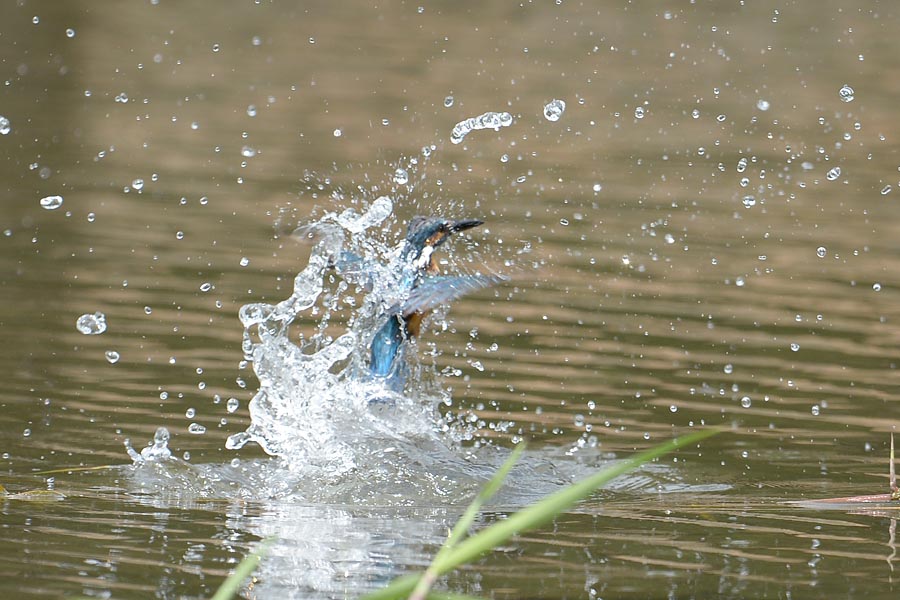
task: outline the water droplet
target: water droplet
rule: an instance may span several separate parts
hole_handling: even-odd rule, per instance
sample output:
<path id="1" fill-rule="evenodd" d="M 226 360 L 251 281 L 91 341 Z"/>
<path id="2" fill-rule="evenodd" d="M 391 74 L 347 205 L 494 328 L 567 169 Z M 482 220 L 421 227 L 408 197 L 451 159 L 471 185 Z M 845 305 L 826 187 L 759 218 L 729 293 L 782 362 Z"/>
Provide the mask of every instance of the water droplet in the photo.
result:
<path id="1" fill-rule="evenodd" d="M 405 169 L 401 168 L 397 168 L 394 173 L 393 180 L 397 185 L 404 185 L 408 183 L 409 179 L 409 174 Z"/>
<path id="2" fill-rule="evenodd" d="M 891 185 L 887 185 L 880 191 L 881 195 L 885 195 L 889 194 L 892 190 L 892 186 Z"/>
<path id="3" fill-rule="evenodd" d="M 152 308 L 149 306 L 145 306 L 144 309 L 145 314 L 148 315 L 152 314 Z"/>
<path id="4" fill-rule="evenodd" d="M 733 372 L 733 365 L 729 363 L 729 364 L 724 365 L 723 369 L 724 373 L 728 374 L 732 374 Z"/>
<path id="5" fill-rule="evenodd" d="M 726 116 L 725 114 L 719 114 L 716 118 L 717 121 L 721 123 L 725 121 L 727 117 Z"/>
<path id="6" fill-rule="evenodd" d="M 472 131 L 486 129 L 493 129 L 498 132 L 501 127 L 506 127 L 512 125 L 513 119 L 510 113 L 506 112 L 487 112 L 475 117 L 471 117 L 456 124 L 451 132 L 451 143 L 458 144 Z"/>
<path id="7" fill-rule="evenodd" d="M 196 415 L 196 411 L 194 407 L 189 407 L 185 412 L 185 417 L 188 418 L 192 418 Z"/>
<path id="8" fill-rule="evenodd" d="M 226 409 L 228 413 L 233 413 L 237 411 L 239 407 L 239 400 L 233 397 L 229 398 L 226 404 Z"/>
<path id="9" fill-rule="evenodd" d="M 48 196 L 41 199 L 40 202 L 41 207 L 47 210 L 54 210 L 59 208 L 63 203 L 63 197 L 58 195 L 51 195 L 53 196 Z"/>
<path id="10" fill-rule="evenodd" d="M 692 110 L 691 115 L 693 119 L 697 119 L 699 118 L 701 114 L 699 109 L 696 108 Z"/>
<path id="11" fill-rule="evenodd" d="M 839 96 L 842 102 L 848 103 L 853 101 L 855 92 L 854 92 L 853 88 L 846 84 L 844 84 L 839 91 Z"/>
<path id="12" fill-rule="evenodd" d="M 206 427 L 198 423 L 191 423 L 188 428 L 188 433 L 196 435 L 201 435 L 206 433 L 207 429 Z"/>
<path id="13" fill-rule="evenodd" d="M 94 212 L 89 212 L 86 217 L 87 221 L 91 223 L 95 222 L 96 218 L 96 216 Z"/>
<path id="14" fill-rule="evenodd" d="M 814 416 L 819 416 L 820 412 L 820 408 L 819 405 L 813 405 L 811 408 L 811 414 Z"/>
<path id="15" fill-rule="evenodd" d="M 33 24 L 37 25 L 38 24 L 40 23 L 40 19 L 38 16 L 34 16 L 32 19 Z"/>
<path id="16" fill-rule="evenodd" d="M 121 92 L 114 98 L 115 102 L 120 103 L 127 103 L 129 100 L 128 96 L 124 91 L 122 92 Z"/>
<path id="17" fill-rule="evenodd" d="M 745 408 L 750 408 L 752 403 L 751 397 L 747 396 L 743 396 L 740 401 L 742 407 Z"/>
<path id="18" fill-rule="evenodd" d="M 65 33 L 68 38 L 74 38 L 76 33 L 74 29 L 70 28 L 68 28 Z"/>
<path id="19" fill-rule="evenodd" d="M 664 237 L 664 240 L 666 244 L 672 244 L 676 241 L 675 240 L 674 236 L 670 233 L 666 233 Z"/>
<path id="20" fill-rule="evenodd" d="M 213 289 L 213 285 L 209 282 L 205 282 L 201 284 L 199 288 L 201 292 L 208 292 Z"/>
<path id="21" fill-rule="evenodd" d="M 795 342 L 790 343 L 790 348 L 792 352 L 798 352 L 800 349 L 800 344 Z"/>
<path id="22" fill-rule="evenodd" d="M 338 128 L 339 129 L 335 129 L 333 132 L 334 137 L 341 137 L 342 135 L 342 130 Z"/>
<path id="23" fill-rule="evenodd" d="M 546 119 L 552 122 L 558 121 L 564 112 L 567 104 L 562 100 L 557 99 L 553 99 L 543 107 L 543 113 Z"/>
<path id="24" fill-rule="evenodd" d="M 105 357 L 107 361 L 111 364 L 116 364 L 120 359 L 120 353 L 114 350 L 109 350 L 105 352 Z"/>
<path id="25" fill-rule="evenodd" d="M 247 158 L 251 158 L 256 156 L 257 152 L 254 148 L 244 145 L 241 150 L 241 155 Z"/>
<path id="26" fill-rule="evenodd" d="M 874 291 L 878 292 L 882 290 L 882 286 L 880 283 L 876 282 L 877 283 L 874 283 L 872 287 Z"/>
<path id="27" fill-rule="evenodd" d="M 94 335 L 101 334 L 107 329 L 106 318 L 104 314 L 98 311 L 93 314 L 84 314 L 79 317 L 76 322 L 76 327 L 79 332 L 86 335 Z"/>
<path id="28" fill-rule="evenodd" d="M 454 103 L 454 97 L 451 95 L 449 95 L 444 98 L 443 105 L 448 108 L 452 107 Z"/>
<path id="29" fill-rule="evenodd" d="M 742 203 L 746 208 L 750 208 L 756 205 L 757 202 L 754 196 L 750 195 L 742 197 Z"/>
<path id="30" fill-rule="evenodd" d="M 675 405 L 670 405 L 669 409 L 671 413 L 675 413 L 678 411 L 678 407 Z"/>
<path id="31" fill-rule="evenodd" d="M 132 181 L 132 188 L 138 191 L 142 190 L 144 186 L 144 180 L 140 178 L 137 178 Z"/>
<path id="32" fill-rule="evenodd" d="M 247 257 L 242 257 L 239 262 L 239 263 L 241 267 L 245 267 L 249 265 L 250 261 Z"/>
<path id="33" fill-rule="evenodd" d="M 643 119 L 645 115 L 645 111 L 644 107 L 640 106 L 637 106 L 634 111 L 634 115 L 636 119 Z"/>
<path id="34" fill-rule="evenodd" d="M 8 118 L 4 116 L 0 115 L 0 134 L 4 135 L 8 135 L 11 131 L 11 124 Z"/>
<path id="35" fill-rule="evenodd" d="M 602 189 L 602 184 L 598 183 L 595 183 L 592 188 L 595 193 L 597 193 L 601 191 Z"/>
<path id="36" fill-rule="evenodd" d="M 213 44 L 212 49 L 213 52 L 215 53 L 219 52 L 220 48 L 221 48 L 220 44 L 216 43 L 217 44 Z"/>
<path id="37" fill-rule="evenodd" d="M 826 179 L 829 181 L 834 181 L 840 177 L 841 173 L 841 168 L 836 166 L 829 170 L 826 174 Z"/>
<path id="38" fill-rule="evenodd" d="M 736 169 L 738 173 L 742 173 L 746 170 L 748 162 L 746 157 L 741 157 L 738 162 Z"/>
<path id="39" fill-rule="evenodd" d="M 825 258 L 827 254 L 827 249 L 823 246 L 821 246 L 816 249 L 816 253 L 819 258 Z"/>
<path id="40" fill-rule="evenodd" d="M 756 106 L 761 111 L 767 111 L 771 108 L 770 102 L 764 99 L 759 99 Z"/>
<path id="41" fill-rule="evenodd" d="M 583 427 L 585 422 L 584 415 L 580 414 L 576 414 L 574 417 L 573 422 L 576 427 Z"/>

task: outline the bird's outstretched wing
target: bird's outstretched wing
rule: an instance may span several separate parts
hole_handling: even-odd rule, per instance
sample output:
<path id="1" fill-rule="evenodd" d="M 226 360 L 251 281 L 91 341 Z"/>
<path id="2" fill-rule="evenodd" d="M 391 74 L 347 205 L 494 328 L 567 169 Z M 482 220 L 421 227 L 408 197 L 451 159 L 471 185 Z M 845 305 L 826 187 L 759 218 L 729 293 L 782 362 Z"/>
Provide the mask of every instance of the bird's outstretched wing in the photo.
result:
<path id="1" fill-rule="evenodd" d="M 424 312 L 459 298 L 468 293 L 505 281 L 507 277 L 496 274 L 486 275 L 437 276 L 427 278 L 411 291 L 409 296 L 400 309 L 404 318 L 416 312 Z"/>

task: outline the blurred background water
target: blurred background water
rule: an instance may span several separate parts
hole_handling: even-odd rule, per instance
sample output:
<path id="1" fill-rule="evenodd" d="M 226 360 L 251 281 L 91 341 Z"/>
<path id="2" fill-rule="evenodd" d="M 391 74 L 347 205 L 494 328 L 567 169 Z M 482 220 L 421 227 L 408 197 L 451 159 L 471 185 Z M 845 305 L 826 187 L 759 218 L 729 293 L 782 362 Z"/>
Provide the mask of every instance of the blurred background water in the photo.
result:
<path id="1" fill-rule="evenodd" d="M 502 456 L 491 448 L 526 438 L 532 447 L 507 496 L 484 522 L 606 462 L 704 424 L 725 426 L 729 432 L 635 475 L 443 582 L 449 589 L 499 598 L 791 597 L 885 595 L 894 589 L 894 521 L 888 512 L 848 513 L 785 505 L 785 501 L 887 491 L 888 436 L 897 423 L 900 243 L 897 8 L 889 2 L 749 3 L 366 3 L 20 2 L 0 6 L 0 264 L 3 385 L 0 389 L 0 482 L 11 492 L 52 488 L 66 496 L 58 503 L 0 499 L 2 593 L 9 596 L 206 597 L 257 539 L 279 536 L 247 597 L 352 597 L 427 563 L 469 496 Z M 395 235 L 413 214 L 450 212 L 487 221 L 455 249 L 454 259 L 518 264 L 511 281 L 460 300 L 420 340 L 456 410 L 477 415 L 478 443 L 381 447 L 370 467 L 328 482 L 332 495 L 315 499 L 319 484 L 253 446 L 226 451 L 225 439 L 250 425 L 247 404 L 259 384 L 243 360 L 240 306 L 287 298 L 310 250 L 284 233 L 313 215 L 382 192 L 395 198 Z M 122 442 L 143 446 L 160 426 L 172 432 L 169 449 L 186 464 L 131 467 Z M 450 143 L 454 124 L 490 111 L 510 112 L 510 126 L 471 132 L 458 144 Z M 103 312 L 107 331 L 86 336 L 75 327 L 79 315 Z M 35 471 L 120 464 L 116 469 L 35 476 Z M 420 163 L 409 186 L 392 179 L 414 159 Z M 298 330 L 315 331 L 318 315 L 301 316 Z M 566 103 L 562 114 L 544 114 L 553 99 Z"/>

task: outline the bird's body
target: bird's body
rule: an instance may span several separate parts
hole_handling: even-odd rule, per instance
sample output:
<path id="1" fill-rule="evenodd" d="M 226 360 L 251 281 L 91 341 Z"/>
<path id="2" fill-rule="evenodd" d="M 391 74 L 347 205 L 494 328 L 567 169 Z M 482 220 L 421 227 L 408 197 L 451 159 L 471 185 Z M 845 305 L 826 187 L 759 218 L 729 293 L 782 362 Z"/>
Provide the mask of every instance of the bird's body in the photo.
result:
<path id="1" fill-rule="evenodd" d="M 399 288 L 393 291 L 400 300 L 385 310 L 385 321 L 372 338 L 369 370 L 373 376 L 383 379 L 390 389 L 402 388 L 403 382 L 402 367 L 398 359 L 406 342 L 419 334 L 423 317 L 438 305 L 448 302 L 476 289 L 495 283 L 502 278 L 495 275 L 471 275 L 441 276 L 433 254 L 435 249 L 443 243 L 454 233 L 475 227 L 484 223 L 479 220 L 449 220 L 437 217 L 416 217 L 410 221 L 405 242 L 401 252 L 398 268 L 402 271 L 394 284 Z"/>

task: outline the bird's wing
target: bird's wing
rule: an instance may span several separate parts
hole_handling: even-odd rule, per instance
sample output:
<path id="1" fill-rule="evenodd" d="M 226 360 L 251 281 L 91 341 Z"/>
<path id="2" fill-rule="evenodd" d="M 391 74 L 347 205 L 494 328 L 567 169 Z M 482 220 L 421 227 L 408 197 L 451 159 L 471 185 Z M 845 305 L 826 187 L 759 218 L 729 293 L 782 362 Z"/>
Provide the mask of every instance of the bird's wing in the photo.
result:
<path id="1" fill-rule="evenodd" d="M 497 274 L 485 275 L 437 276 L 427 278 L 411 291 L 401 310 L 404 317 L 417 312 L 424 312 L 459 298 L 466 294 L 476 290 L 496 284 L 508 278 Z"/>

